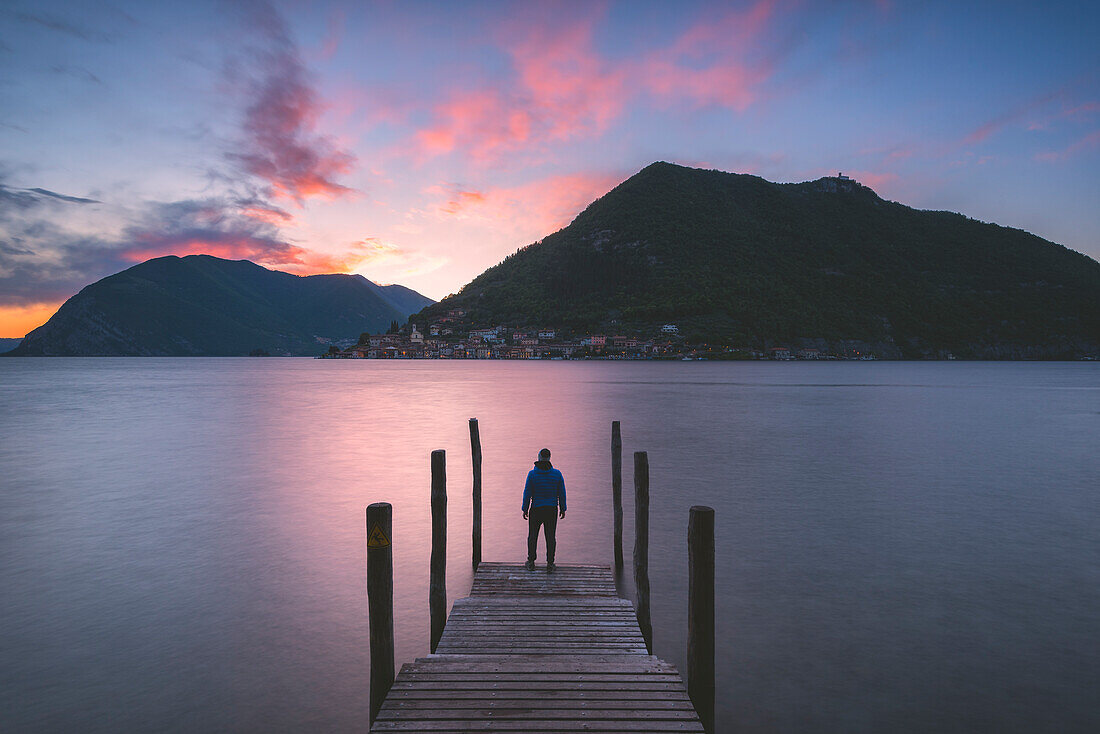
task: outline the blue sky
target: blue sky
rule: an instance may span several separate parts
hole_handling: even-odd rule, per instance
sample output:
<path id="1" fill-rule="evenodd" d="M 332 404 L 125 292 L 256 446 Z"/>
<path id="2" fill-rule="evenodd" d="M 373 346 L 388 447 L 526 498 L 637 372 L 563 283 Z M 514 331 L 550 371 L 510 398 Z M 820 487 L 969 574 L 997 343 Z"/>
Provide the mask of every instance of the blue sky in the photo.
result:
<path id="1" fill-rule="evenodd" d="M 305 2 L 75 3 L 14 1 L 0 7 L 0 334 L 21 337 L 84 285 L 150 256 L 202 252 L 250 260 L 295 273 L 357 271 L 378 282 L 399 282 L 439 299 L 513 251 L 564 225 L 590 201 L 655 159 L 759 175 L 773 181 L 801 181 L 845 171 L 888 198 L 921 208 L 950 210 L 1029 231 L 1100 259 L 1100 7 L 1093 4 L 840 2 L 658 3 L 309 3 Z"/>

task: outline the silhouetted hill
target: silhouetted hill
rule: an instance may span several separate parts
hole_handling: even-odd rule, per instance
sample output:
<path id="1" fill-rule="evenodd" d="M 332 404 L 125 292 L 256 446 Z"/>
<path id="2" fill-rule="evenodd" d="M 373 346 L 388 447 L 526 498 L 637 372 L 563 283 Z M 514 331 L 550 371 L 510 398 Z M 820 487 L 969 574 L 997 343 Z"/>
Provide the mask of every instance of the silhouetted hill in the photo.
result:
<path id="1" fill-rule="evenodd" d="M 401 285 L 395 284 L 382 286 L 367 280 L 368 284 L 372 286 L 376 292 L 403 314 L 399 322 L 403 323 L 409 316 L 418 312 L 435 301 L 413 290 Z"/>
<path id="2" fill-rule="evenodd" d="M 758 177 L 654 163 L 588 206 L 569 226 L 521 250 L 481 274 L 454 296 L 425 309 L 413 319 L 424 326 L 450 309 L 465 308 L 469 325 L 547 326 L 597 333 L 648 334 L 665 322 L 675 322 L 689 339 L 737 345 L 842 347 L 863 343 L 885 356 L 926 357 L 952 352 L 958 356 L 983 358 L 1072 357 L 1100 350 L 1100 263 L 1023 231 L 980 222 L 955 213 L 917 210 L 884 200 L 860 184 L 836 176 L 799 184 L 775 184 Z"/>
<path id="3" fill-rule="evenodd" d="M 14 349 L 21 343 L 22 339 L 18 338 L 0 338 L 0 355 Z"/>
<path id="4" fill-rule="evenodd" d="M 11 354 L 15 356 L 144 356 L 195 355 L 218 356 L 246 355 L 255 349 L 283 355 L 314 355 L 323 352 L 329 342 L 354 339 L 364 331 L 383 331 L 393 320 L 406 321 L 410 305 L 430 301 L 412 291 L 381 287 L 358 275 L 317 275 L 305 277 L 269 270 L 248 261 L 232 261 L 204 255 L 182 257 L 168 256 L 150 260 L 94 283 L 67 301 L 47 323 L 30 333 Z"/>

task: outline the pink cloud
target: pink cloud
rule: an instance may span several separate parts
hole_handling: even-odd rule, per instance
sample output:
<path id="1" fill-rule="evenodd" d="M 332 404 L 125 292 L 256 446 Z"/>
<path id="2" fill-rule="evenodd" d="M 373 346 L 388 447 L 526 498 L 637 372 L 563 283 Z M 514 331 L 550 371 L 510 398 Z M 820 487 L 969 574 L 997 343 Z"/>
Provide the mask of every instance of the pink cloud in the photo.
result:
<path id="1" fill-rule="evenodd" d="M 962 145 L 971 145 L 982 142 L 1006 126 L 1016 122 L 1022 118 L 1045 106 L 1055 99 L 1061 96 L 1062 92 L 1058 90 L 1027 101 L 1019 106 L 977 127 L 962 140 Z"/>
<path id="2" fill-rule="evenodd" d="M 876 191 L 880 191 L 888 186 L 899 179 L 898 175 L 894 173 L 879 173 L 867 171 L 852 171 L 848 174 L 853 178 Z"/>
<path id="3" fill-rule="evenodd" d="M 208 238 L 185 238 L 166 243 L 155 236 L 149 236 L 144 243 L 141 238 L 131 246 L 118 252 L 121 259 L 130 262 L 143 262 L 149 259 L 169 255 L 181 256 L 203 254 L 234 260 L 248 260 L 263 266 L 300 275 L 349 272 L 365 261 L 370 259 L 370 250 L 360 245 L 352 245 L 340 254 L 325 253 L 285 243 L 244 236 L 220 239 Z"/>
<path id="4" fill-rule="evenodd" d="M 331 138 L 316 132 L 317 121 L 324 107 L 282 19 L 273 7 L 265 3 L 258 3 L 250 8 L 250 19 L 263 36 L 266 44 L 252 54 L 236 85 L 249 101 L 244 113 L 242 128 L 244 134 L 240 149 L 229 154 L 247 173 L 264 180 L 272 196 L 301 203 L 308 198 L 335 198 L 350 193 L 351 189 L 337 182 L 337 177 L 350 171 L 355 159 L 352 154 L 339 148 Z"/>
<path id="5" fill-rule="evenodd" d="M 352 190 L 336 182 L 335 178 L 350 171 L 354 158 L 350 153 L 336 149 L 329 140 L 312 134 L 319 108 L 315 92 L 291 78 L 267 79 L 255 100 L 246 112 L 245 129 L 247 136 L 245 150 L 234 155 L 250 173 L 266 181 L 274 196 L 300 202 L 311 197 L 334 198 L 348 193 Z"/>
<path id="6" fill-rule="evenodd" d="M 471 190 L 452 185 L 433 187 L 432 192 L 441 195 L 445 200 L 436 207 L 440 215 L 464 219 L 476 219 L 523 229 L 523 234 L 530 238 L 540 237 L 564 227 L 591 201 L 604 194 L 621 181 L 621 177 L 607 174 L 583 173 L 548 177 L 514 187 L 493 187 L 483 190 Z"/>
<path id="7" fill-rule="evenodd" d="M 434 127 L 418 131 L 415 136 L 415 149 L 425 158 L 449 153 L 458 148 L 468 149 L 475 159 L 486 160 L 496 154 L 519 148 L 530 140 L 533 121 L 531 111 L 513 103 L 496 90 L 487 89 L 455 96 L 435 107 L 437 123 Z"/>
<path id="8" fill-rule="evenodd" d="M 505 83 L 455 91 L 432 108 L 431 122 L 417 131 L 402 152 L 421 160 L 454 153 L 466 154 L 473 162 L 494 163 L 511 153 L 535 151 L 549 143 L 597 136 L 607 131 L 636 97 L 645 96 L 662 104 L 694 107 L 721 106 L 742 112 L 759 99 L 761 86 L 772 76 L 774 63 L 762 51 L 761 39 L 775 15 L 776 0 L 760 0 L 745 10 L 699 19 L 663 48 L 617 61 L 598 52 L 594 36 L 604 13 L 599 9 L 579 18 L 536 17 L 542 10 L 501 26 L 501 46 L 510 58 L 513 76 Z"/>
<path id="9" fill-rule="evenodd" d="M 460 191 L 454 191 L 450 199 L 440 207 L 440 211 L 450 214 L 457 214 L 461 211 L 470 207 L 479 205 L 487 201 L 487 197 L 484 193 L 477 191 Z"/>
<path id="10" fill-rule="evenodd" d="M 240 210 L 241 214 L 264 223 L 279 226 L 277 225 L 290 224 L 293 220 L 293 216 L 284 210 L 268 205 L 260 203 L 250 203 L 242 206 Z"/>
<path id="11" fill-rule="evenodd" d="M 1094 116 L 1096 112 L 1100 111 L 1100 101 L 1092 101 L 1065 108 L 1059 112 L 1031 122 L 1027 127 L 1028 130 L 1044 130 L 1049 128 L 1053 123 L 1065 120 L 1085 120 Z"/>
<path id="12" fill-rule="evenodd" d="M 343 36 L 345 21 L 345 14 L 343 10 L 338 8 L 330 12 L 327 21 L 327 28 L 325 37 L 320 50 L 320 58 L 326 60 L 332 58 L 338 49 Z"/>
<path id="13" fill-rule="evenodd" d="M 1095 130 L 1076 141 L 1061 151 L 1053 151 L 1041 153 L 1035 156 L 1037 160 L 1047 162 L 1054 162 L 1068 159 L 1079 154 L 1095 150 L 1100 147 L 1100 130 Z"/>
<path id="14" fill-rule="evenodd" d="M 530 28 L 526 37 L 508 47 L 519 78 L 519 84 L 530 96 L 536 109 L 536 116 L 544 122 L 546 137 L 552 140 L 564 140 L 579 134 L 604 131 L 612 120 L 621 113 L 627 97 L 628 72 L 601 57 L 595 50 L 593 37 L 598 16 L 592 15 L 562 29 L 536 25 Z"/>
<path id="15" fill-rule="evenodd" d="M 110 257 L 117 261 L 138 262 L 166 255 L 206 254 L 229 259 L 247 259 L 264 266 L 299 274 L 349 271 L 370 257 L 371 250 L 361 243 L 352 244 L 335 253 L 314 250 L 287 242 L 279 232 L 278 225 L 285 223 L 288 213 L 260 202 L 234 202 L 212 198 L 201 200 L 186 200 L 152 205 L 142 220 L 126 228 L 120 241 L 109 249 Z"/>
<path id="16" fill-rule="evenodd" d="M 684 32 L 669 48 L 655 51 L 642 62 L 639 82 L 653 94 L 668 101 L 686 102 L 698 106 L 718 105 L 741 111 L 750 106 L 757 99 L 757 87 L 772 74 L 771 65 L 765 61 L 750 61 L 751 54 L 777 8 L 775 0 L 761 0 L 742 12 L 731 11 L 718 18 L 704 18 Z"/>

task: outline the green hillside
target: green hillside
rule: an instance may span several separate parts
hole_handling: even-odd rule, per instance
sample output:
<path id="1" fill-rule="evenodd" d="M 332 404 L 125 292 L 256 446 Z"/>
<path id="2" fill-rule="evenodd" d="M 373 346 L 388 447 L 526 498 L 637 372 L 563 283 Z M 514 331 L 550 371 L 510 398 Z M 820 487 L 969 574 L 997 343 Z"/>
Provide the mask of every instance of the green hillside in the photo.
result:
<path id="1" fill-rule="evenodd" d="M 321 353 L 330 342 L 354 339 L 362 332 L 384 330 L 393 319 L 404 322 L 411 311 L 431 301 L 411 291 L 388 291 L 357 275 L 318 275 L 303 277 L 266 269 L 248 261 L 231 261 L 204 255 L 181 257 L 170 256 L 152 259 L 90 285 L 65 303 L 47 323 L 29 334 L 12 356 L 98 355 L 181 356 L 197 355 L 216 356 L 246 355 L 255 350 L 288 355 L 313 355 Z"/>
<path id="2" fill-rule="evenodd" d="M 918 210 L 879 198 L 871 189 L 839 177 L 798 184 L 774 184 L 758 177 L 654 163 L 588 206 L 569 226 L 521 250 L 481 274 L 456 295 L 425 309 L 413 320 L 425 325 L 451 309 L 466 309 L 468 325 L 546 326 L 596 333 L 653 334 L 662 322 L 675 322 L 689 339 L 747 346 L 866 344 L 889 356 L 930 357 L 949 351 L 959 356 L 985 358 L 1074 357 L 1100 350 L 1100 263 L 1023 231 L 980 222 L 954 213 Z"/>

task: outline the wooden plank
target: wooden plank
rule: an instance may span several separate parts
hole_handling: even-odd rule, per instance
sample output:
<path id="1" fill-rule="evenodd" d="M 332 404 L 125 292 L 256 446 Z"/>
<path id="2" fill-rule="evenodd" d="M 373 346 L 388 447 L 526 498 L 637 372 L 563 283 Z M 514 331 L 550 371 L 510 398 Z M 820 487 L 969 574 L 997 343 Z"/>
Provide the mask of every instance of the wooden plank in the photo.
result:
<path id="1" fill-rule="evenodd" d="M 537 690 L 547 695 L 574 695 L 582 693 L 612 693 L 623 694 L 635 692 L 657 695 L 676 694 L 686 694 L 682 681 L 677 679 L 659 682 L 649 681 L 618 681 L 553 682 L 541 683 L 536 687 L 532 686 L 530 681 L 507 681 L 492 683 L 481 681 L 436 681 L 430 680 L 413 682 L 405 681 L 395 683 L 391 690 L 390 696 L 398 695 L 406 691 L 451 692 L 475 692 L 480 696 L 502 695 L 520 691 L 525 692 Z"/>
<path id="2" fill-rule="evenodd" d="M 586 659 L 581 667 L 567 656 L 555 656 L 551 658 L 534 655 L 500 655 L 487 660 L 483 657 L 476 659 L 459 655 L 430 655 L 405 664 L 401 671 L 423 669 L 460 671 L 473 664 L 479 670 L 543 672 L 597 672 L 604 671 L 627 672 L 659 672 L 678 675 L 677 669 L 672 665 L 654 656 L 637 656 L 607 655 L 598 660 Z"/>
<path id="3" fill-rule="evenodd" d="M 631 602 L 619 597 L 609 567 L 564 565 L 554 574 L 527 571 L 521 564 L 483 562 L 477 567 L 470 596 L 455 602 L 434 654 L 403 665 L 370 731 L 469 732 L 621 732 L 625 733 L 703 731 L 677 668 L 649 654 Z"/>
<path id="4" fill-rule="evenodd" d="M 690 700 L 672 703 L 627 701 L 567 701 L 557 702 L 533 699 L 503 701 L 483 700 L 450 701 L 442 703 L 435 701 L 414 703 L 397 701 L 387 702 L 378 719 L 398 719 L 403 712 L 408 716 L 416 716 L 422 719 L 448 719 L 493 716 L 497 718 L 542 719 L 611 718 L 619 720 L 650 719 L 691 719 L 695 715 Z"/>
<path id="5" fill-rule="evenodd" d="M 564 690 L 556 692 L 552 700 L 547 698 L 546 691 L 537 688 L 477 690 L 466 689 L 460 690 L 443 690 L 412 687 L 396 691 L 393 695 L 394 701 L 411 700 L 435 700 L 446 699 L 461 700 L 470 699 L 505 700 L 534 699 L 551 701 L 600 700 L 625 701 L 630 700 L 682 702 L 690 703 L 689 695 L 681 691 L 634 691 L 590 689 Z"/>
<path id="6" fill-rule="evenodd" d="M 635 732 L 703 732 L 702 725 L 697 722 L 686 721 L 680 722 L 656 721 L 637 721 L 589 720 L 581 722 L 574 722 L 570 727 L 569 722 L 539 721 L 518 722 L 514 721 L 488 722 L 478 722 L 479 727 L 468 721 L 378 721 L 371 730 L 377 732 L 394 731 L 453 732 L 513 732 L 517 734 L 521 732 L 617 732 L 633 734 Z"/>
<path id="7" fill-rule="evenodd" d="M 516 713 L 522 712 L 543 713 L 551 711 L 556 713 L 569 712 L 622 712 L 633 713 L 642 710 L 646 712 L 671 712 L 681 714 L 688 713 L 687 717 L 681 715 L 676 718 L 689 718 L 693 708 L 690 700 L 662 700 L 646 701 L 640 705 L 638 701 L 624 700 L 565 700 L 556 698 L 552 700 L 535 698 L 482 700 L 466 699 L 451 700 L 441 703 L 439 699 L 412 699 L 391 701 L 387 709 L 390 719 L 400 718 L 401 712 L 417 712 L 432 711 L 437 713 L 465 711 L 484 711 Z M 453 714 L 439 716 L 441 718 L 451 718 Z"/>

